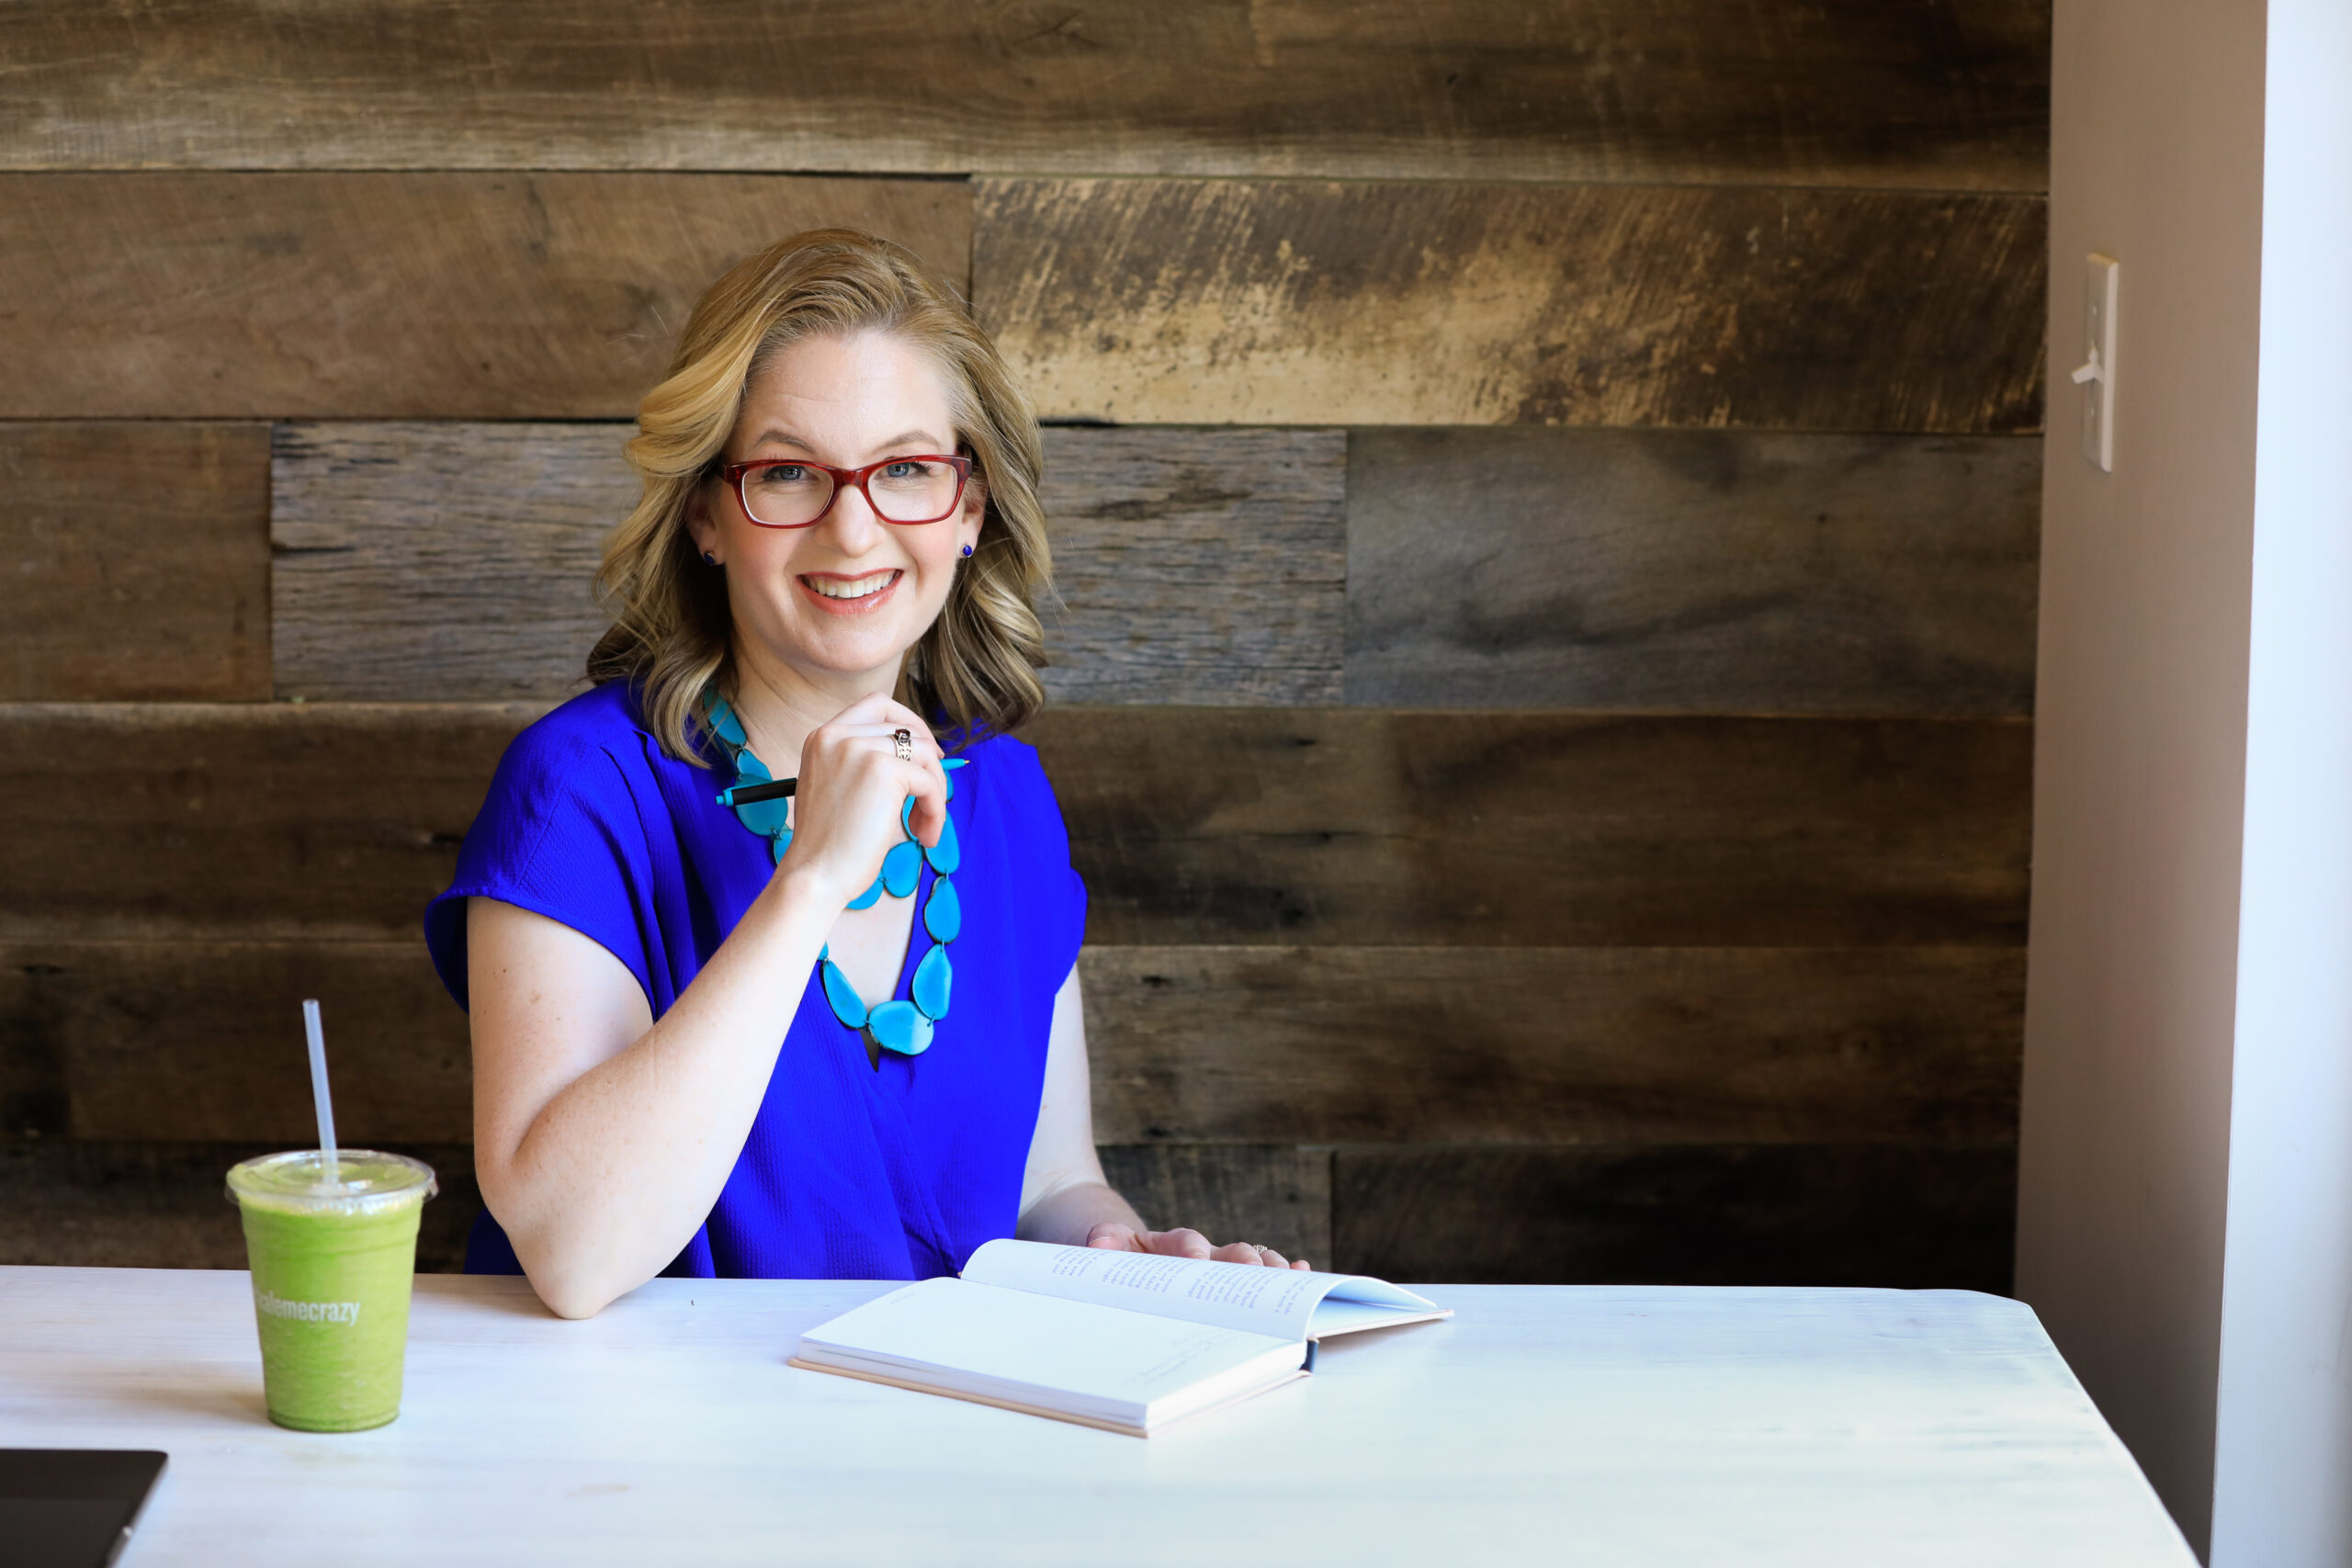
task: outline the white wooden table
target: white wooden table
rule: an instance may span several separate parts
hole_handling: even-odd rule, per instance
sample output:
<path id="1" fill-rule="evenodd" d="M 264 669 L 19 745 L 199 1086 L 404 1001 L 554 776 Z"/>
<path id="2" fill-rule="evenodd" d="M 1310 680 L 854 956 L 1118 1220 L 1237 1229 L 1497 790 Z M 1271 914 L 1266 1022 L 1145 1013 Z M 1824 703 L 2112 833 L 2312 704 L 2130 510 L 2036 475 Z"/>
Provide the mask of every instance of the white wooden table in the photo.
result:
<path id="1" fill-rule="evenodd" d="M 318 1437 L 266 1423 L 247 1279 L 243 1273 L 0 1268 L 0 1446 L 143 1447 L 168 1450 L 172 1461 L 124 1568 L 226 1562 L 368 1564 L 748 1562 L 1183 1564 L 1237 1562 L 1734 1564 L 2194 1564 L 2146 1483 L 2022 1304 L 1966 1292 L 1419 1286 L 1458 1317 L 1327 1346 L 1317 1376 L 1145 1440 L 787 1368 L 799 1331 L 887 1288 L 858 1282 L 656 1281 L 585 1324 L 553 1320 L 516 1280 L 419 1279 L 402 1417 L 375 1433 Z"/>

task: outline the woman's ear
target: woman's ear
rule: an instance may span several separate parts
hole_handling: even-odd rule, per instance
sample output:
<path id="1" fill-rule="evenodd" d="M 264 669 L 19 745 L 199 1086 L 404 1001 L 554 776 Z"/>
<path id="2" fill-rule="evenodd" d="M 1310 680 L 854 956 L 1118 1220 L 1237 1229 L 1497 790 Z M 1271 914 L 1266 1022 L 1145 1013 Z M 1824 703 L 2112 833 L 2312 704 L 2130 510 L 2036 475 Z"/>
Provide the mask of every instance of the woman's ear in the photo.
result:
<path id="1" fill-rule="evenodd" d="M 984 478 L 976 471 L 967 482 L 964 503 L 957 520 L 957 537 L 960 556 L 970 556 L 976 547 L 985 522 L 987 491 Z"/>
<path id="2" fill-rule="evenodd" d="M 710 485 L 706 482 L 697 485 L 689 494 L 684 513 L 685 525 L 697 553 L 716 563 L 724 559 L 718 553 L 719 531 L 709 503 Z"/>

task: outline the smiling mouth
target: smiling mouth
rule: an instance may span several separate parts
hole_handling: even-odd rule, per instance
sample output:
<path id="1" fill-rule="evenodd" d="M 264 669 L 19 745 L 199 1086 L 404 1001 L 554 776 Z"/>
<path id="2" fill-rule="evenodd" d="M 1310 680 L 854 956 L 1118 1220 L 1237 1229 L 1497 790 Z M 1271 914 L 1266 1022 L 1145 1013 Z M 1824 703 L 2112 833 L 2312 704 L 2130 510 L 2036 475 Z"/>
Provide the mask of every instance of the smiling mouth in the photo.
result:
<path id="1" fill-rule="evenodd" d="M 833 574 L 802 574 L 797 578 L 797 583 L 831 615 L 855 615 L 873 610 L 888 600 L 903 572 L 901 569 L 887 569 L 854 577 Z"/>
<path id="2" fill-rule="evenodd" d="M 869 598 L 893 585 L 900 574 L 897 569 L 890 569 L 856 578 L 821 577 L 805 574 L 798 580 L 819 596 L 836 601 L 856 601 Z"/>

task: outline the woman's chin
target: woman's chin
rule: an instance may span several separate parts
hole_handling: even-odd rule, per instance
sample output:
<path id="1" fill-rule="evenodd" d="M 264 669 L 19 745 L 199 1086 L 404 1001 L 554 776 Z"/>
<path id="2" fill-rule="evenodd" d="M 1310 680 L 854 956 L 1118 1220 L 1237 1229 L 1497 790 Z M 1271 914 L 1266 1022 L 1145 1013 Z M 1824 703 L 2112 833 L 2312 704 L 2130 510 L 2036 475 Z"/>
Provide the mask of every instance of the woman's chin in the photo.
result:
<path id="1" fill-rule="evenodd" d="M 918 639 L 922 628 L 906 623 L 903 615 L 892 613 L 855 621 L 829 616 L 805 615 L 795 618 L 787 634 L 793 646 L 776 649 L 789 661 L 832 675 L 854 676 L 888 668 L 894 675 L 907 649 Z"/>

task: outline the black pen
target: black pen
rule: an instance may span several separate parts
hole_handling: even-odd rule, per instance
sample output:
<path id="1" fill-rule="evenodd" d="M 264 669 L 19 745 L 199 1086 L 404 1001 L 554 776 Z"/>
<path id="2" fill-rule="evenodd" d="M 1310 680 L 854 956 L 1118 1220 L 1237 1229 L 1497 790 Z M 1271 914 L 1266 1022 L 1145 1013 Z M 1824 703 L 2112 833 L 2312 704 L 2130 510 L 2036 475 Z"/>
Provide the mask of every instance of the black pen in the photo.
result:
<path id="1" fill-rule="evenodd" d="M 744 784 L 738 784 L 718 793 L 715 800 L 723 807 L 792 797 L 797 792 L 797 777 Z M 948 758 L 942 761 L 943 768 L 952 770 L 965 766 L 967 758 Z"/>
<path id="2" fill-rule="evenodd" d="M 718 793 L 716 800 L 721 807 L 731 807 L 794 796 L 797 787 L 796 777 L 752 784 L 739 784 Z"/>

